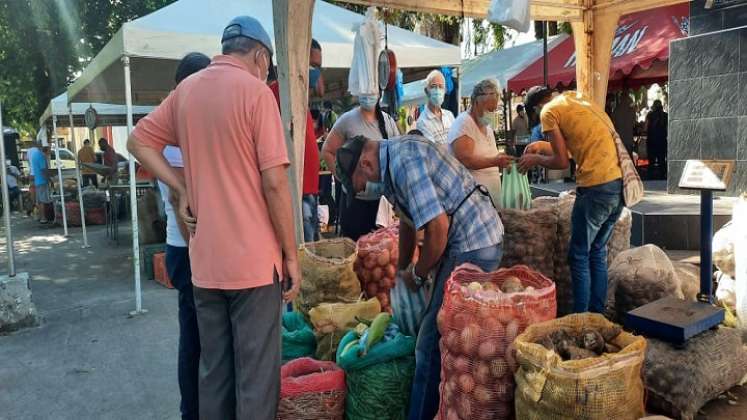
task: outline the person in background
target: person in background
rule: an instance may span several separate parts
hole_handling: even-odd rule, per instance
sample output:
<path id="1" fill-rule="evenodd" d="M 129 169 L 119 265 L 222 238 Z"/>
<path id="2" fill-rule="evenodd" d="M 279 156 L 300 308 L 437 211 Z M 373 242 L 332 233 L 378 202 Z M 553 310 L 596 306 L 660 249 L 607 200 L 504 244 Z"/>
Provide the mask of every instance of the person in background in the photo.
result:
<path id="1" fill-rule="evenodd" d="M 509 166 L 512 158 L 504 153 L 499 153 L 493 130 L 491 126 L 492 121 L 491 116 L 497 109 L 499 96 L 497 84 L 491 80 L 484 80 L 476 84 L 471 95 L 470 108 L 459 115 L 448 133 L 448 139 L 452 153 L 470 172 L 478 184 L 484 185 L 488 189 L 491 199 L 496 206 L 500 203 L 501 177 L 500 168 L 505 168 Z"/>
<path id="2" fill-rule="evenodd" d="M 92 169 L 80 164 L 88 164 L 96 162 L 95 152 L 92 147 L 89 139 L 84 139 L 83 146 L 78 152 L 79 167 L 81 167 L 82 186 L 95 185 L 93 186 L 98 187 L 98 181 L 96 173 Z"/>
<path id="3" fill-rule="evenodd" d="M 622 191 L 622 174 L 612 131 L 613 124 L 603 109 L 587 98 L 573 91 L 566 92 L 552 99 L 551 90 L 542 87 L 532 90 L 527 96 L 526 105 L 541 108 L 541 120 L 544 133 L 548 138 L 553 151 L 546 155 L 525 153 L 520 160 L 520 170 L 526 171 L 538 165 L 551 169 L 566 169 L 569 165 L 569 153 L 577 161 L 577 180 L 576 197 L 571 217 L 572 228 L 568 259 L 572 276 L 574 307 L 575 313 L 590 312 L 603 313 L 606 305 L 607 291 L 607 244 L 624 205 Z"/>
<path id="4" fill-rule="evenodd" d="M 513 119 L 512 124 L 512 128 L 515 133 L 515 138 L 521 138 L 529 136 L 529 123 L 523 104 L 517 104 L 516 110 L 517 116 Z"/>
<path id="5" fill-rule="evenodd" d="M 466 263 L 474 264 L 486 271 L 494 271 L 501 264 L 503 227 L 499 216 L 484 188 L 476 183 L 465 167 L 443 149 L 417 136 L 408 135 L 389 141 L 377 141 L 358 136 L 347 141 L 337 152 L 337 176 L 349 191 L 362 192 L 377 184 L 376 190 L 394 204 L 400 217 L 399 238 L 399 257 L 396 284 L 404 284 L 414 292 L 430 283 L 431 296 L 422 320 L 417 339 L 416 352 L 416 369 L 412 387 L 409 420 L 432 420 L 436 414 L 439 406 L 439 385 L 441 369 L 441 358 L 436 317 L 443 301 L 444 285 L 456 266 Z M 417 240 L 417 232 L 424 230 L 423 244 L 417 264 L 412 262 Z M 435 280 L 431 280 L 430 272 L 436 270 Z"/>
<path id="6" fill-rule="evenodd" d="M 448 133 L 455 119 L 451 111 L 442 108 L 442 104 L 444 100 L 446 92 L 446 85 L 444 75 L 438 70 L 432 70 L 426 78 L 426 83 L 425 92 L 428 98 L 427 105 L 417 120 L 416 127 L 426 139 L 436 144 L 444 146 L 448 145 Z"/>
<path id="7" fill-rule="evenodd" d="M 16 166 L 12 165 L 11 160 L 6 160 L 6 169 L 7 185 L 9 197 L 9 202 L 11 210 L 12 208 L 21 209 L 19 198 L 20 200 L 20 190 L 18 186 L 18 180 L 21 175 L 20 170 Z"/>
<path id="8" fill-rule="evenodd" d="M 310 97 L 323 97 L 325 93 L 325 85 L 322 73 L 322 48 L 318 41 L 312 38 L 311 43 L 309 64 L 310 68 L 309 73 L 309 81 Z"/>
<path id="9" fill-rule="evenodd" d="M 34 176 L 34 168 L 32 162 L 32 158 L 34 154 L 40 152 L 39 146 L 39 142 L 35 140 L 36 141 L 32 141 L 31 146 L 27 151 L 26 156 L 27 165 L 29 169 L 29 191 L 31 199 L 31 206 L 28 208 L 26 213 L 28 217 L 32 216 L 35 208 L 37 207 L 36 198 L 36 194 Z"/>
<path id="10" fill-rule="evenodd" d="M 188 243 L 190 237 L 186 226 L 179 212 L 175 211 L 179 202 L 178 192 L 169 188 L 167 184 L 159 180 L 158 184 L 161 194 L 167 219 L 166 240 L 166 269 L 173 285 L 178 292 L 179 328 L 178 363 L 178 380 L 181 398 L 180 411 L 182 420 L 197 420 L 199 416 L 199 396 L 198 391 L 200 348 L 199 331 L 195 306 Z M 194 52 L 186 55 L 180 62 L 176 70 L 175 81 L 177 86 L 189 76 L 207 67 L 210 63 L 210 58 L 201 53 Z M 182 180 L 184 177 L 184 164 L 181 149 L 176 146 L 169 145 L 163 148 L 163 156 Z"/>
<path id="11" fill-rule="evenodd" d="M 49 189 L 49 182 L 52 171 L 49 167 L 48 160 L 49 147 L 46 146 L 40 149 L 38 147 L 33 153 L 29 152 L 30 168 L 34 175 L 33 180 L 36 201 L 39 214 L 39 222 L 46 225 L 49 221 L 47 216 L 50 214 L 51 201 Z"/>
<path id="12" fill-rule="evenodd" d="M 636 120 L 636 113 L 628 91 L 623 92 L 612 113 L 611 117 L 614 123 L 615 129 L 618 133 L 628 153 L 632 156 L 634 144 L 634 131 Z"/>
<path id="13" fill-rule="evenodd" d="M 330 171 L 336 169 L 336 151 L 347 141 L 357 136 L 362 136 L 375 140 L 394 138 L 400 134 L 395 121 L 392 117 L 382 111 L 379 105 L 379 94 L 367 94 L 358 96 L 358 106 L 339 117 L 327 137 L 322 150 L 322 155 Z M 343 199 L 343 194 L 356 194 L 349 191 L 343 193 L 340 187 L 335 196 L 342 199 L 337 199 L 339 208 L 338 219 L 343 236 L 356 240 L 361 236 L 370 232 L 376 228 L 376 218 L 380 195 L 368 190 L 361 193 L 351 200 Z"/>
<path id="14" fill-rule="evenodd" d="M 319 200 L 319 176 L 320 166 L 319 153 L 311 110 L 307 114 L 304 154 L 302 207 L 304 238 L 304 242 L 314 242 L 320 239 L 318 210 Z M 312 38 L 310 54 L 311 72 L 318 71 L 317 84 L 311 91 L 323 95 L 324 90 L 321 75 L 321 45 Z M 280 111 L 279 84 L 277 80 L 271 80 L 269 86 L 275 96 Z"/>
<path id="15" fill-rule="evenodd" d="M 650 165 L 662 168 L 666 168 L 667 145 L 668 129 L 668 115 L 664 110 L 661 100 L 656 99 L 653 103 L 651 110 L 646 116 L 645 131 L 647 134 L 647 151 Z"/>
<path id="16" fill-rule="evenodd" d="M 249 16 L 239 16 L 230 21 L 221 35 L 222 55 L 216 55 L 208 67 L 183 80 L 158 107 L 139 122 L 128 140 L 128 149 L 149 170 L 179 195 L 178 210 L 190 232 L 190 260 L 201 347 L 200 359 L 199 408 L 201 419 L 242 419 L 275 420 L 280 390 L 281 343 L 280 320 L 283 299 L 291 302 L 298 293 L 302 280 L 297 254 L 288 173 L 289 162 L 278 107 L 266 80 L 272 66 L 273 47 L 271 39 L 259 21 Z M 184 180 L 169 165 L 161 152 L 166 145 L 179 145 L 184 157 Z"/>
<path id="17" fill-rule="evenodd" d="M 117 157 L 113 147 L 110 146 L 108 142 L 105 138 L 100 138 L 98 142 L 99 147 L 103 154 L 103 165 L 109 168 L 109 172 L 106 178 L 109 183 L 116 183 L 117 179 Z"/>

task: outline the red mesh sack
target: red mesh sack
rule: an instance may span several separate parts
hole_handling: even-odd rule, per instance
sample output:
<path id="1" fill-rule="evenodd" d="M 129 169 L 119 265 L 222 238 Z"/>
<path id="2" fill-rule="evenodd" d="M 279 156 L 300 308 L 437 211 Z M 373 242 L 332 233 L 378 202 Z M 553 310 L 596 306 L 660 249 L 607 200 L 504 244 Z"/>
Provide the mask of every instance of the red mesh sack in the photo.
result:
<path id="1" fill-rule="evenodd" d="M 556 292 L 554 283 L 547 277 L 525 266 L 516 266 L 487 273 L 472 265 L 466 264 L 457 268 L 446 283 L 443 303 L 437 318 L 438 329 L 441 335 L 440 346 L 442 356 L 441 365 L 439 420 L 509 419 L 512 415 L 514 392 L 513 374 L 517 368 L 513 340 L 530 325 L 556 318 Z"/>
<path id="2" fill-rule="evenodd" d="M 344 419 L 344 412 L 346 392 L 345 372 L 334 363 L 315 360 L 311 358 L 305 357 L 290 361 L 281 367 L 281 391 L 277 419 L 290 420 L 315 420 L 319 419 L 340 420 Z"/>
<path id="3" fill-rule="evenodd" d="M 398 242 L 398 225 L 394 225 L 363 236 L 358 241 L 358 255 L 354 265 L 354 269 L 361 283 L 361 288 L 367 298 L 376 297 L 381 304 L 383 311 L 392 312 L 390 304 L 390 290 L 394 287 L 399 253 Z"/>

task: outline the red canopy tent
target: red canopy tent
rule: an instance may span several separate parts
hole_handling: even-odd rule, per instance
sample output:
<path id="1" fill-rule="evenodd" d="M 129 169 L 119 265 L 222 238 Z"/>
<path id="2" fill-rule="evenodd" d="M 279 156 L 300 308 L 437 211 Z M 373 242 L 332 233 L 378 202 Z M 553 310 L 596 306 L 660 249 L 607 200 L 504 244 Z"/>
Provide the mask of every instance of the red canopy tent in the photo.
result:
<path id="1" fill-rule="evenodd" d="M 640 12 L 624 16 L 620 19 L 612 47 L 609 86 L 610 90 L 625 87 L 637 87 L 666 81 L 668 77 L 669 42 L 687 36 L 689 25 L 689 2 Z M 549 52 L 548 79 L 550 87 L 572 87 L 575 82 L 575 47 L 570 37 Z M 520 73 L 508 81 L 508 90 L 518 93 L 536 85 L 544 85 L 543 68 L 543 58 L 541 57 Z"/>

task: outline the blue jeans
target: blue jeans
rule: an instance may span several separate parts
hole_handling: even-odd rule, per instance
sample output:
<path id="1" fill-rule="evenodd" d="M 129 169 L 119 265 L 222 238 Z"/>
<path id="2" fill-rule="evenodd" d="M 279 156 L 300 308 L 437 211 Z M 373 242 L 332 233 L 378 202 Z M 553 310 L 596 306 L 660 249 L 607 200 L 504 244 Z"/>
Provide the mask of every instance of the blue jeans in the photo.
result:
<path id="1" fill-rule="evenodd" d="M 318 195 L 308 194 L 303 195 L 302 202 L 303 227 L 304 235 L 304 242 L 313 242 L 319 240 L 319 230 L 318 207 Z"/>
<path id="2" fill-rule="evenodd" d="M 437 273 L 431 298 L 426 309 L 417 338 L 416 351 L 416 368 L 413 382 L 408 420 L 432 420 L 438 411 L 439 403 L 439 387 L 441 368 L 441 356 L 439 346 L 440 334 L 437 328 L 436 318 L 442 304 L 445 283 L 455 268 L 464 263 L 471 263 L 476 265 L 487 272 L 497 270 L 503 254 L 501 243 L 493 246 L 473 251 L 461 253 L 451 253 L 443 259 Z"/>
<path id="3" fill-rule="evenodd" d="M 571 272 L 575 313 L 591 312 L 604 313 L 607 296 L 608 271 L 607 262 L 607 245 L 624 205 L 621 180 L 616 180 L 611 182 L 587 188 L 579 187 L 571 218 L 571 236 L 568 259 Z"/>
<path id="4" fill-rule="evenodd" d="M 181 398 L 180 410 L 183 420 L 199 419 L 198 394 L 198 375 L 200 354 L 201 350 L 191 278 L 191 270 L 188 247 L 175 247 L 166 245 L 166 268 L 172 283 L 179 293 L 178 299 L 179 311 L 179 325 L 180 329 L 178 355 L 178 379 Z"/>

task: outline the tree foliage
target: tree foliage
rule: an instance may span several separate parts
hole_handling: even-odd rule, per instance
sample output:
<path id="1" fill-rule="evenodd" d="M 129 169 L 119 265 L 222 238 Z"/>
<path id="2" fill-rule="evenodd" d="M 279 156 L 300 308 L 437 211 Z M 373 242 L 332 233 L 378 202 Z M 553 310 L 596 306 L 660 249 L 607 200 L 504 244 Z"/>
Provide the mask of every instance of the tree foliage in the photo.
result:
<path id="1" fill-rule="evenodd" d="M 38 120 L 51 98 L 63 92 L 74 77 L 109 40 L 124 22 L 151 12 L 176 0 L 0 0 L 0 97 L 3 107 L 3 124 L 18 129 L 27 134 L 34 133 Z"/>

